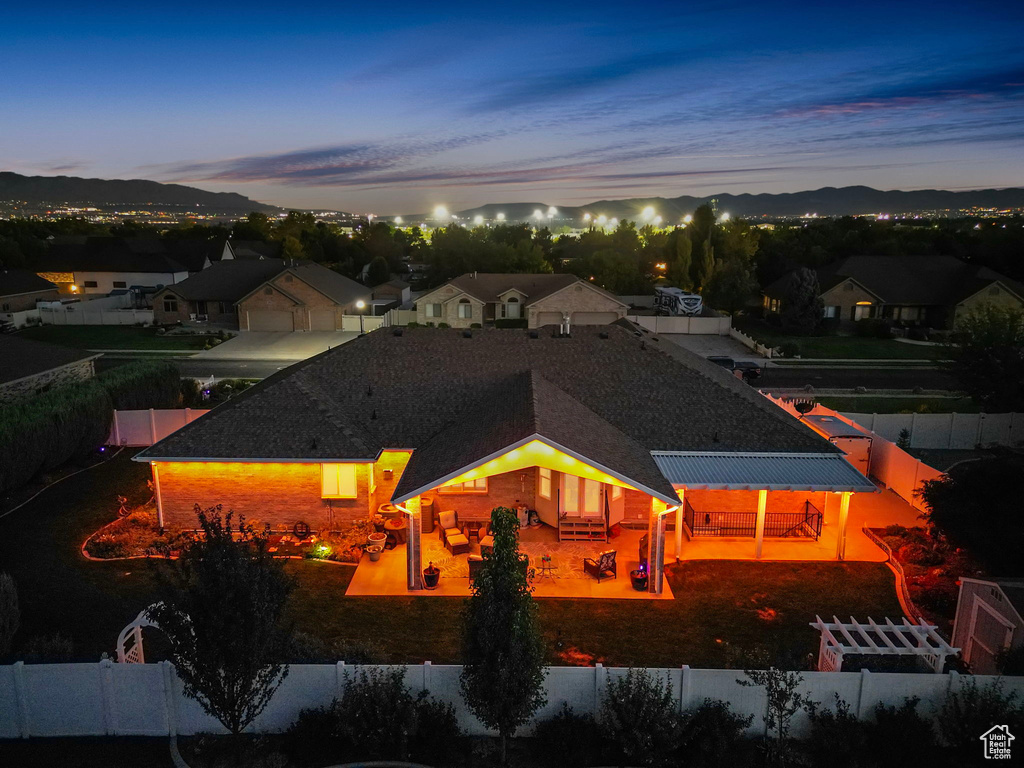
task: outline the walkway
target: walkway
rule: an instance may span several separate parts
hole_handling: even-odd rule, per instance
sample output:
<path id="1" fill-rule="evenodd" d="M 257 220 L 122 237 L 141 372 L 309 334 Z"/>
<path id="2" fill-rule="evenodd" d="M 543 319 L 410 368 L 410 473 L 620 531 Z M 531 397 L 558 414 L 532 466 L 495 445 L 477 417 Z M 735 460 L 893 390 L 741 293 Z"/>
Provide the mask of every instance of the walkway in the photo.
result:
<path id="1" fill-rule="evenodd" d="M 308 358 L 357 338 L 359 334 L 355 332 L 335 331 L 309 331 L 305 332 L 242 332 L 231 339 L 208 350 L 202 351 L 192 359 L 196 361 L 248 360 L 295 362 Z"/>

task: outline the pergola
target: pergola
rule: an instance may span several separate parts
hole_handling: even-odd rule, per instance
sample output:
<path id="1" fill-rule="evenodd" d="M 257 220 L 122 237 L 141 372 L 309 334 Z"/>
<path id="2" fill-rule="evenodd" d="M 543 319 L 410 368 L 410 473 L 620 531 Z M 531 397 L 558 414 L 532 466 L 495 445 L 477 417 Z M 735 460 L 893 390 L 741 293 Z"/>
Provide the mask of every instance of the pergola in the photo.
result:
<path id="1" fill-rule="evenodd" d="M 904 616 L 900 625 L 887 618 L 882 626 L 869 617 L 866 626 L 851 617 L 849 622 L 841 622 L 833 615 L 833 622 L 829 623 L 816 616 L 816 621 L 809 624 L 821 632 L 817 671 L 841 671 L 844 654 L 912 656 L 922 658 L 936 674 L 942 673 L 947 656 L 956 655 L 960 649 L 951 647 L 936 631 L 937 627 L 924 622 L 914 623 Z"/>

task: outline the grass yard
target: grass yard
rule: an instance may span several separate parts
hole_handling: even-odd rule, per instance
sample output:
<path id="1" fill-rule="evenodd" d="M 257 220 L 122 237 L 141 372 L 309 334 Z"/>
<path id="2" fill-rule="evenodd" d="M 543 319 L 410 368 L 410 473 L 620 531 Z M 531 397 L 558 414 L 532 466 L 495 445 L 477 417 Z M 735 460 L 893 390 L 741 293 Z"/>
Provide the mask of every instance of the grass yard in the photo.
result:
<path id="1" fill-rule="evenodd" d="M 27 328 L 19 332 L 21 337 L 75 348 L 92 349 L 171 350 L 202 350 L 207 340 L 203 336 L 158 335 L 155 328 L 130 326 L 61 326 L 48 325 Z"/>
<path id="2" fill-rule="evenodd" d="M 817 647 L 817 636 L 808 624 L 816 614 L 881 618 L 900 615 L 892 575 L 884 565 L 863 563 L 759 563 L 736 561 L 693 561 L 671 566 L 668 575 L 675 601 L 538 599 L 542 628 L 549 644 L 551 663 L 629 665 L 713 667 L 742 664 L 742 654 L 763 647 L 776 662 L 803 666 Z M 145 502 L 148 468 L 123 453 L 107 463 L 58 484 L 13 514 L 0 518 L 0 568 L 12 575 L 18 586 L 22 609 L 22 626 L 14 646 L 20 649 L 30 637 L 58 632 L 74 640 L 76 660 L 95 661 L 103 651 L 112 652 L 118 631 L 153 599 L 156 561 L 142 560 L 103 563 L 86 561 L 79 551 L 85 537 L 116 516 L 118 493 L 128 495 L 131 503 Z M 313 561 L 289 561 L 287 568 L 298 580 L 290 612 L 299 630 L 330 640 L 369 642 L 382 650 L 386 661 L 451 663 L 459 661 L 462 599 L 438 597 L 344 597 L 353 567 Z"/>
<path id="3" fill-rule="evenodd" d="M 801 358 L 846 359 L 889 359 L 934 360 L 941 352 L 941 348 L 900 342 L 893 339 L 866 338 L 854 336 L 826 336 L 800 337 L 787 335 L 778 328 L 753 318 L 739 318 L 733 321 L 736 328 L 766 345 L 777 346 L 785 342 L 794 342 L 799 348 Z"/>
<path id="4" fill-rule="evenodd" d="M 980 413 L 980 406 L 969 398 L 917 397 L 820 397 L 816 400 L 825 407 L 844 412 L 889 414 L 904 413 Z"/>

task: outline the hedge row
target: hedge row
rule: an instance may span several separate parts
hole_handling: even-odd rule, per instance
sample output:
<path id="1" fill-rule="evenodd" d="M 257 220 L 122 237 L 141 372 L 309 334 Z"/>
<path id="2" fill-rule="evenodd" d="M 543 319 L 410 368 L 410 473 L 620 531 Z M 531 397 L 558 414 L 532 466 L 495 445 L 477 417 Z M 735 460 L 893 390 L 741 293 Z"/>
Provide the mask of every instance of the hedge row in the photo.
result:
<path id="1" fill-rule="evenodd" d="M 41 473 L 57 468 L 74 459 L 83 457 L 105 443 L 109 435 L 114 409 L 160 408 L 177 407 L 180 401 L 179 372 L 174 364 L 160 362 L 145 362 L 118 367 L 91 380 L 57 387 L 39 395 L 9 404 L 0 410 L 0 494 L 20 487 Z"/>

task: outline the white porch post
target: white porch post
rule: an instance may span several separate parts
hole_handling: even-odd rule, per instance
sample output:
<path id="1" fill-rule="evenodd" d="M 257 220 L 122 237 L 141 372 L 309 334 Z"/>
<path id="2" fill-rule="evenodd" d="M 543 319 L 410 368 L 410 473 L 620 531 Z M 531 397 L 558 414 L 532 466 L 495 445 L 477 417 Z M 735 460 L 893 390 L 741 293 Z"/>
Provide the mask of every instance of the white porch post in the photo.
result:
<path id="1" fill-rule="evenodd" d="M 158 528 L 161 533 L 164 531 L 164 516 L 162 502 L 162 495 L 157 462 L 151 462 L 154 483 L 154 487 L 157 509 L 157 518 Z"/>
<path id="2" fill-rule="evenodd" d="M 766 517 L 767 491 L 765 488 L 758 491 L 758 503 L 755 533 L 755 557 L 759 560 L 762 556 L 763 542 Z"/>
<path id="3" fill-rule="evenodd" d="M 652 512 L 649 525 L 648 587 L 649 593 L 661 595 L 663 591 L 666 530 L 667 517 L 673 510 L 667 509 L 660 512 Z"/>
<path id="4" fill-rule="evenodd" d="M 842 492 L 840 496 L 839 526 L 837 539 L 836 560 L 845 560 L 846 532 L 851 492 Z"/>
<path id="5" fill-rule="evenodd" d="M 680 501 L 676 509 L 675 520 L 675 558 L 678 563 L 682 550 L 683 532 L 683 524 L 685 497 L 685 488 L 680 488 L 677 492 Z"/>
<path id="6" fill-rule="evenodd" d="M 406 512 L 407 528 L 407 590 L 419 590 L 423 589 L 422 578 L 421 553 L 421 514 L 419 498 L 410 500 L 402 509 Z"/>

